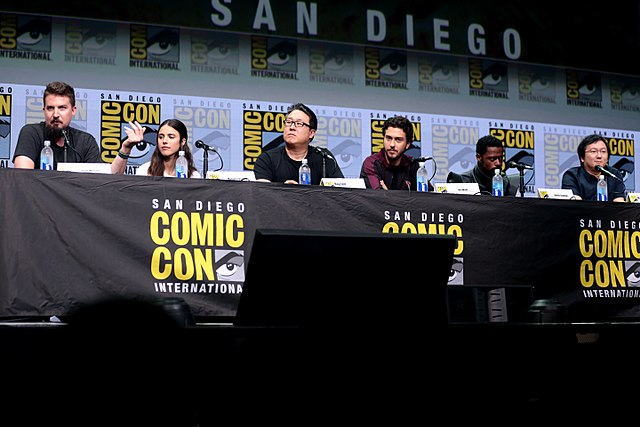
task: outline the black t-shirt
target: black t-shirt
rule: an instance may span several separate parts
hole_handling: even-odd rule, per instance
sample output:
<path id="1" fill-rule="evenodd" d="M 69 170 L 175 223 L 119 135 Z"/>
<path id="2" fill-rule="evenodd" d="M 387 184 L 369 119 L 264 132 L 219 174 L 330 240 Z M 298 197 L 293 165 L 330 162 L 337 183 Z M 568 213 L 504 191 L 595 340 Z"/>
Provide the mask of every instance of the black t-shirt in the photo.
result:
<path id="1" fill-rule="evenodd" d="M 272 182 L 279 182 L 283 183 L 287 180 L 293 180 L 298 181 L 298 176 L 299 168 L 302 162 L 291 159 L 286 153 L 285 144 L 261 153 L 258 157 L 254 165 L 254 173 L 256 179 L 266 179 Z M 323 164 L 326 178 L 345 178 L 332 153 L 326 149 L 321 150 L 310 145 L 308 151 L 306 158 L 311 170 L 311 185 L 319 185 L 323 175 Z"/>
<path id="2" fill-rule="evenodd" d="M 75 128 L 68 127 L 69 148 L 67 150 L 67 162 L 88 163 L 98 163 L 102 162 L 98 145 L 96 139 L 90 134 L 86 132 Z M 44 146 L 45 134 L 45 123 L 41 122 L 36 124 L 27 124 L 21 128 L 13 157 L 14 163 L 17 156 L 26 156 L 34 161 L 36 170 L 40 168 L 40 152 Z M 52 141 L 51 144 L 54 154 L 54 169 L 57 169 L 57 162 L 64 162 L 65 156 L 65 149 L 59 146 Z"/>

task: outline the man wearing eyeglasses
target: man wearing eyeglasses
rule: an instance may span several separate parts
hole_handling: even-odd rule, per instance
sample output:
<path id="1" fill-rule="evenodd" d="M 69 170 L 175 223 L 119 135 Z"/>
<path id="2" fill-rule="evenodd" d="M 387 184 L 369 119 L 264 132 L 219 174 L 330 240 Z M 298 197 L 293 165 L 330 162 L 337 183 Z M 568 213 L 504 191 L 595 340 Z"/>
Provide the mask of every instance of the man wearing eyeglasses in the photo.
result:
<path id="1" fill-rule="evenodd" d="M 319 185 L 322 178 L 345 178 L 333 155 L 328 149 L 311 146 L 310 144 L 314 137 L 317 129 L 317 117 L 311 109 L 302 103 L 292 104 L 288 109 L 283 130 L 283 136 L 284 144 L 275 147 L 264 151 L 258 156 L 254 165 L 254 173 L 257 181 L 268 182 L 277 182 L 289 184 L 297 184 L 299 170 L 302 160 L 306 158 L 311 170 L 311 185 Z"/>
<path id="2" fill-rule="evenodd" d="M 606 139 L 600 135 L 596 134 L 592 134 L 585 137 L 578 146 L 577 151 L 581 166 L 573 167 L 569 169 L 563 174 L 562 181 L 562 189 L 571 189 L 574 194 L 576 199 L 593 200 L 597 200 L 597 190 L 596 188 L 599 176 L 604 173 L 607 184 L 609 200 L 616 202 L 624 202 L 626 189 L 621 173 L 618 169 L 608 166 L 609 156 L 609 147 Z"/>

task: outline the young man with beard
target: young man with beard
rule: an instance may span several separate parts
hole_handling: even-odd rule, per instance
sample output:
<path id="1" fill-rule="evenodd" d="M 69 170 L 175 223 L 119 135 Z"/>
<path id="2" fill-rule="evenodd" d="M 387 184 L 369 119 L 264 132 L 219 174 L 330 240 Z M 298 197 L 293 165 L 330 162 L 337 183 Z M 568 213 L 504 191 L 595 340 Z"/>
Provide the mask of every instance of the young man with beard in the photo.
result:
<path id="1" fill-rule="evenodd" d="M 412 122 L 404 116 L 394 116 L 387 119 L 384 123 L 382 129 L 384 140 L 383 149 L 365 158 L 361 168 L 360 177 L 364 179 L 366 188 L 389 190 L 416 190 L 416 173 L 420 164 L 404 153 L 411 147 L 414 138 Z M 433 186 L 430 181 L 428 185 L 429 191 L 433 191 Z"/>
<path id="2" fill-rule="evenodd" d="M 59 162 L 101 163 L 99 148 L 95 138 L 85 131 L 70 127 L 71 121 L 76 114 L 75 95 L 74 88 L 63 82 L 51 82 L 46 87 L 43 97 L 43 108 L 45 120 L 43 122 L 24 125 L 20 131 L 13 157 L 14 168 L 33 169 L 40 169 L 40 153 L 44 145 L 44 140 L 49 140 L 54 153 L 54 170 Z"/>

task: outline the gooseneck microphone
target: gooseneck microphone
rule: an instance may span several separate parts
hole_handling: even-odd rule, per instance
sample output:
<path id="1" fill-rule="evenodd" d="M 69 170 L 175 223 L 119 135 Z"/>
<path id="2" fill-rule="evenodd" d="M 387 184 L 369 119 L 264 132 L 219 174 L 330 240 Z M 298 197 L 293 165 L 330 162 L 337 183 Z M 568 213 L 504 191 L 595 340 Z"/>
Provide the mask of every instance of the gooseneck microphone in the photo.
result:
<path id="1" fill-rule="evenodd" d="M 610 177 L 611 177 L 622 182 L 624 181 L 616 175 L 611 172 L 604 167 L 600 166 L 601 165 L 596 165 L 594 169 L 609 176 Z"/>
<path id="2" fill-rule="evenodd" d="M 217 151 L 215 148 L 208 145 L 201 140 L 197 140 L 194 145 L 198 148 L 208 151 L 212 151 L 217 153 Z"/>
<path id="3" fill-rule="evenodd" d="M 507 164 L 508 168 L 513 168 L 522 169 L 533 170 L 534 168 L 533 166 L 518 162 L 512 161 L 508 161 Z"/>
<path id="4" fill-rule="evenodd" d="M 222 170 L 224 165 L 222 156 L 220 154 L 215 148 L 208 145 L 201 140 L 195 140 L 195 146 L 200 149 L 204 150 L 203 159 L 203 170 L 202 174 L 205 179 L 208 172 L 208 161 L 209 163 L 208 155 L 208 151 L 212 151 L 217 154 L 217 155 L 220 160 L 221 166 L 215 171 Z"/>
<path id="5" fill-rule="evenodd" d="M 78 161 L 82 161 L 82 157 L 80 153 L 76 150 L 70 142 L 70 139 L 66 129 L 62 129 L 61 132 L 63 137 L 64 143 L 64 161 L 66 164 L 67 160 L 67 149 L 69 148 L 76 154 L 73 156 L 78 158 Z"/>
<path id="6" fill-rule="evenodd" d="M 426 156 L 424 157 L 419 157 L 413 158 L 411 159 L 412 163 L 426 162 L 427 161 L 433 160 L 433 157 Z"/>

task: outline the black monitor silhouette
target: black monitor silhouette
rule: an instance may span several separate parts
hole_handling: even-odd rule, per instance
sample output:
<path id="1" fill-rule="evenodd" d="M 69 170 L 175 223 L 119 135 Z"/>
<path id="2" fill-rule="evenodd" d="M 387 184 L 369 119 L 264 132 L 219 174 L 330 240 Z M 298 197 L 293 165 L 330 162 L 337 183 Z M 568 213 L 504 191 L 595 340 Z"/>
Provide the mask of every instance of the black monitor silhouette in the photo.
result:
<path id="1" fill-rule="evenodd" d="M 305 327 L 379 325 L 438 323 L 447 324 L 446 289 L 451 268 L 456 239 L 453 235 L 430 235 L 267 229 L 257 229 L 250 254 L 243 289 L 233 324 L 239 326 L 298 326 Z"/>

